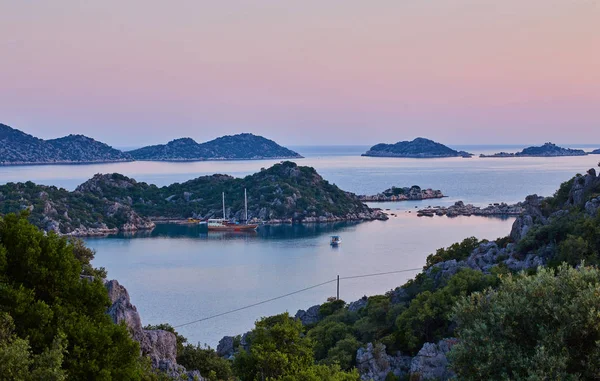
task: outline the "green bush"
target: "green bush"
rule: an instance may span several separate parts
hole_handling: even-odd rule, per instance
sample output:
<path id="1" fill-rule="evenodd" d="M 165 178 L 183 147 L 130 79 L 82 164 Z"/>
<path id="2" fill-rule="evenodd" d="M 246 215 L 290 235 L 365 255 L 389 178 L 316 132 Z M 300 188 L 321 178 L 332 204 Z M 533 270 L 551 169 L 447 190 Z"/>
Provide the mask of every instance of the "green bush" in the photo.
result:
<path id="1" fill-rule="evenodd" d="M 600 309 L 600 272 L 597 268 L 587 267 L 573 268 L 562 264 L 555 273 L 553 269 L 540 269 L 536 275 L 528 276 L 524 274 L 504 277 L 497 290 L 490 290 L 462 298 L 454 310 L 454 317 L 458 324 L 456 332 L 459 342 L 450 352 L 452 366 L 460 379 L 467 380 L 556 380 L 595 379 L 600 372 L 600 320 L 598 316 Z"/>
<path id="2" fill-rule="evenodd" d="M 463 240 L 462 242 L 453 244 L 447 248 L 441 248 L 437 250 L 435 254 L 429 255 L 426 260 L 425 270 L 438 263 L 454 259 L 458 261 L 466 259 L 479 245 L 486 241 L 480 241 L 475 237 L 471 237 Z"/>

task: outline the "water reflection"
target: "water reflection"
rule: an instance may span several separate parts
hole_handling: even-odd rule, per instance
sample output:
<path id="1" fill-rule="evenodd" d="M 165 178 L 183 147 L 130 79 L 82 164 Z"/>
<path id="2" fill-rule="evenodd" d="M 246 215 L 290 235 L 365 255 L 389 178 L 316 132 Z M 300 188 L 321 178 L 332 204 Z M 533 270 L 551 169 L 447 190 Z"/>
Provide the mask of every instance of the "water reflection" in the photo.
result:
<path id="1" fill-rule="evenodd" d="M 106 237 L 112 239 L 135 238 L 191 238 L 205 240 L 253 240 L 257 239 L 264 240 L 275 240 L 304 239 L 323 235 L 327 235 L 357 226 L 361 222 L 353 221 L 349 222 L 299 224 L 263 225 L 254 231 L 209 232 L 206 226 L 195 224 L 157 224 L 156 228 L 151 231 L 144 231 L 121 233 Z"/>

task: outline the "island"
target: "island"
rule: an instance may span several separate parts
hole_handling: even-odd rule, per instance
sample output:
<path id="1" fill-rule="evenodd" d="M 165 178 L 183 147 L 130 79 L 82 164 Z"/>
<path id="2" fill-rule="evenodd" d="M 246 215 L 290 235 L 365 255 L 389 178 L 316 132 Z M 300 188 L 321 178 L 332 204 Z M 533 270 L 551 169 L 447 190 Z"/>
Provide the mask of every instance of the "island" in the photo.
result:
<path id="1" fill-rule="evenodd" d="M 519 216 L 524 212 L 525 208 L 523 203 L 519 203 L 512 205 L 504 203 L 493 203 L 484 208 L 475 206 L 471 204 L 466 204 L 462 201 L 457 201 L 455 204 L 448 207 L 442 207 L 438 206 L 417 210 L 417 217 L 433 217 L 434 215 L 451 217 L 464 216 Z"/>
<path id="2" fill-rule="evenodd" d="M 224 136 L 201 144 L 190 138 L 177 139 L 163 145 L 156 145 L 146 147 L 127 152 L 136 160 L 151 161 L 192 161 L 215 160 L 246 160 L 269 159 L 279 159 L 302 158 L 298 153 L 281 146 L 271 140 L 248 133 Z"/>
<path id="3" fill-rule="evenodd" d="M 421 189 L 418 185 L 414 185 L 411 187 L 398 187 L 392 186 L 391 188 L 387 189 L 381 193 L 374 195 L 358 195 L 359 199 L 364 202 L 391 202 L 428 199 L 433 199 L 447 197 L 439 190 L 434 190 L 430 188 L 426 189 Z"/>
<path id="4" fill-rule="evenodd" d="M 47 140 L 40 139 L 0 123 L 0 165 L 47 164 L 72 164 L 133 161 L 132 157 L 128 154 L 113 148 L 104 143 L 82 135 L 71 135 L 57 139 Z"/>
<path id="5" fill-rule="evenodd" d="M 410 158 L 437 158 L 458 157 L 469 158 L 474 156 L 467 152 L 454 150 L 442 144 L 422 137 L 419 137 L 411 141 L 401 141 L 394 144 L 378 144 L 372 147 L 365 153 L 361 156 L 376 157 L 387 157 Z"/>
<path id="6" fill-rule="evenodd" d="M 182 183 L 161 187 L 137 181 L 120 174 L 98 174 L 78 187 L 72 192 L 52 186 L 38 185 L 31 182 L 21 183 L 10 183 L 0 186 L 0 215 L 25 211 L 30 221 L 44 231 L 52 231 L 62 235 L 93 236 L 152 229 L 161 221 L 216 218 L 223 218 L 222 193 L 225 193 L 226 218 L 241 220 L 244 216 L 244 189 L 248 195 L 248 218 L 269 224 L 383 220 L 389 219 L 381 210 L 369 208 L 354 194 L 340 189 L 322 178 L 313 168 L 300 166 L 287 160 L 242 179 L 220 174 L 204 176 Z"/>
<path id="7" fill-rule="evenodd" d="M 548 142 L 541 146 L 534 146 L 528 147 L 519 152 L 515 153 L 500 152 L 490 155 L 481 154 L 480 158 L 496 158 L 519 157 L 548 157 L 571 156 L 584 156 L 588 154 L 585 151 L 580 149 L 573 149 L 560 147 L 550 142 Z"/>
<path id="8" fill-rule="evenodd" d="M 83 135 L 71 135 L 56 139 L 44 140 L 25 133 L 4 124 L 0 124 L 0 165 L 64 164 L 82 164 L 136 161 L 182 161 L 288 159 L 303 158 L 299 154 L 263 137 L 247 133 L 222 137 L 200 144 L 190 138 L 176 139 L 164 145 L 149 146 L 128 152 L 123 152 L 108 145 Z"/>
<path id="9" fill-rule="evenodd" d="M 596 150 L 591 151 L 589 154 L 600 154 L 600 149 L 596 149 Z"/>

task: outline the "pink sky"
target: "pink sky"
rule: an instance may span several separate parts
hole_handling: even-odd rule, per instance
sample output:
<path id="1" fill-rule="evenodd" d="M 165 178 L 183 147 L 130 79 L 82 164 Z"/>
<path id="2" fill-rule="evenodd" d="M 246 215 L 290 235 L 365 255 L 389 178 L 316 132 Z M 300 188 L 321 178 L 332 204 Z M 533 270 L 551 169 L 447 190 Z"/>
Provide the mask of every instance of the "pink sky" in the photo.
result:
<path id="1" fill-rule="evenodd" d="M 269 137 L 283 144 L 367 144 L 398 141 L 423 136 L 449 144 L 504 143 L 600 143 L 600 0 L 483 0 L 297 1 L 200 1 L 16 1 L 0 0 L 0 122 L 47 139 L 71 133 L 83 133 L 116 146 L 136 146 L 189 136 L 201 142 L 225 134 L 251 132 Z"/>

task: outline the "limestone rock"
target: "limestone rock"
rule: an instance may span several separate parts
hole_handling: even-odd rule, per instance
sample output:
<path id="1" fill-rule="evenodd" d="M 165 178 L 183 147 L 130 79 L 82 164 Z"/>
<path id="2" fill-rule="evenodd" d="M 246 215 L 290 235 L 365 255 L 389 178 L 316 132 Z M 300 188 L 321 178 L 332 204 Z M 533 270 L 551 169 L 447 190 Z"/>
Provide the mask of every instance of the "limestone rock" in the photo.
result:
<path id="1" fill-rule="evenodd" d="M 445 339 L 436 344 L 432 343 L 425 343 L 423 347 L 412 360 L 410 366 L 410 377 L 411 381 L 438 380 L 444 381 L 450 379 L 456 375 L 448 368 L 448 363 L 447 354 L 453 346 L 457 343 L 457 339 Z"/>
<path id="2" fill-rule="evenodd" d="M 410 368 L 411 356 L 402 356 L 399 351 L 396 356 L 391 356 L 387 354 L 385 345 L 379 343 L 375 345 L 370 343 L 365 347 L 358 349 L 356 358 L 357 368 L 361 376 L 361 380 L 368 381 L 384 381 L 390 372 L 397 377 L 404 377 L 408 372 Z"/>
<path id="3" fill-rule="evenodd" d="M 234 349 L 234 344 L 235 338 L 231 336 L 224 336 L 219 342 L 217 346 L 217 350 L 216 351 L 218 356 L 226 358 L 230 358 L 234 353 L 235 347 Z"/>
<path id="4" fill-rule="evenodd" d="M 296 319 L 300 320 L 303 325 L 308 325 L 317 323 L 321 320 L 320 311 L 320 305 L 316 305 L 311 307 L 307 311 L 302 310 L 298 310 L 295 316 Z"/>
<path id="5" fill-rule="evenodd" d="M 349 304 L 347 309 L 351 312 L 357 312 L 361 309 L 367 306 L 368 302 L 368 300 L 367 296 L 363 296 L 362 298 L 356 301 Z"/>

